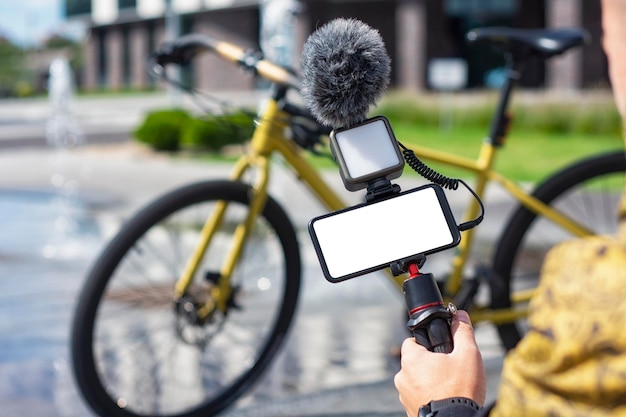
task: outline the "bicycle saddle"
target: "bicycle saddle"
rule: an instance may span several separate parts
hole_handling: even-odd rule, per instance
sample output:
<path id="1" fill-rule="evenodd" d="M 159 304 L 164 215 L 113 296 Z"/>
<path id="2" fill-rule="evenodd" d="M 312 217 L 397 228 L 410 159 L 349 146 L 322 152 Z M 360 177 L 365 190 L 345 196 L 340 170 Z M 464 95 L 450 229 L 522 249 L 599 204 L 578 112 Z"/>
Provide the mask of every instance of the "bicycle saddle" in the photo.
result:
<path id="1" fill-rule="evenodd" d="M 559 54 L 573 47 L 581 45 L 587 42 L 589 38 L 588 34 L 584 29 L 574 28 L 546 29 L 523 29 L 503 27 L 489 27 L 474 29 L 467 33 L 467 41 L 471 44 L 486 44 L 511 53 L 516 57 L 537 56 L 546 59 Z"/>

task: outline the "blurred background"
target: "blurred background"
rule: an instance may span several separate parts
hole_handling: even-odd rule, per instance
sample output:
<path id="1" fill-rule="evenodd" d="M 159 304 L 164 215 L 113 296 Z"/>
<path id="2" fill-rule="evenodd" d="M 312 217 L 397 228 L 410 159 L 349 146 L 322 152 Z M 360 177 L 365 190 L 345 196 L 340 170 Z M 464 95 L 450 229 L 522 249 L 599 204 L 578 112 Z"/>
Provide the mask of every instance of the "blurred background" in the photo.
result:
<path id="1" fill-rule="evenodd" d="M 297 70 L 300 50 L 309 33 L 335 17 L 357 17 L 380 31 L 392 61 L 391 89 L 375 111 L 388 116 L 399 139 L 475 158 L 481 138 L 486 136 L 498 89 L 503 81 L 503 57 L 495 51 L 466 46 L 465 35 L 471 29 L 487 26 L 530 28 L 583 27 L 591 34 L 588 44 L 548 61 L 530 61 L 511 106 L 515 116 L 508 149 L 500 155 L 495 168 L 510 178 L 531 185 L 563 165 L 589 154 L 622 147 L 620 118 L 613 104 L 602 42 L 600 0 L 23 0 L 0 2 L 0 398 L 4 413 L 22 416 L 89 416 L 74 387 L 68 360 L 67 337 L 76 295 L 89 267 L 104 244 L 135 209 L 173 187 L 202 178 L 225 177 L 237 147 L 186 137 L 164 146 L 153 138 L 161 125 L 144 127 L 154 113 L 160 121 L 197 117 L 203 114 L 193 102 L 148 76 L 146 58 L 164 42 L 187 33 L 203 33 L 253 49 L 261 49 L 267 58 Z M 401 412 L 391 381 L 397 366 L 391 351 L 403 336 L 402 301 L 379 281 L 331 286 L 321 279 L 315 258 L 310 256 L 300 310 L 290 342 L 260 388 L 242 406 L 288 398 L 295 394 L 305 395 L 284 410 L 272 409 L 273 415 L 294 415 L 305 407 L 312 416 L 364 411 Z M 267 84 L 208 53 L 172 76 L 189 85 L 245 108 L 254 109 L 266 93 Z M 278 171 L 272 193 L 302 225 L 321 210 L 293 179 Z M 494 397 L 503 353 L 491 328 L 481 328 L 478 333 L 490 376 L 490 396 Z M 496 212 L 481 227 L 481 252 L 489 256 L 493 235 L 512 206 L 495 196 Z M 379 337 L 366 345 L 360 344 L 360 325 Z M 316 333 L 314 352 L 306 335 Z M 327 174 L 341 187 L 335 169 Z"/>
<path id="2" fill-rule="evenodd" d="M 2 44 L 3 63 L 0 94 L 4 96 L 26 96 L 42 92 L 50 62 L 55 57 L 63 56 L 70 60 L 80 90 L 111 90 L 156 88 L 144 70 L 145 57 L 165 39 L 191 32 L 205 33 L 251 47 L 262 46 L 267 56 L 286 65 L 297 67 L 300 47 L 313 29 L 333 18 L 343 16 L 358 18 L 378 29 L 383 37 L 393 62 L 392 86 L 402 90 L 471 89 L 496 86 L 501 78 L 498 73 L 503 59 L 495 52 L 466 47 L 464 37 L 468 30 L 481 26 L 544 27 L 583 27 L 591 34 L 590 44 L 549 63 L 534 62 L 521 82 L 524 87 L 556 90 L 606 87 L 608 83 L 606 59 L 601 49 L 600 2 L 576 0 L 324 0 L 27 0 L 1 6 L 0 35 L 3 39 Z M 254 87 L 255 80 L 231 72 L 228 64 L 206 56 L 183 74 L 198 87 L 244 90 Z M 455 85 L 448 85 L 433 74 L 434 68 L 441 72 L 442 68 L 459 77 Z"/>

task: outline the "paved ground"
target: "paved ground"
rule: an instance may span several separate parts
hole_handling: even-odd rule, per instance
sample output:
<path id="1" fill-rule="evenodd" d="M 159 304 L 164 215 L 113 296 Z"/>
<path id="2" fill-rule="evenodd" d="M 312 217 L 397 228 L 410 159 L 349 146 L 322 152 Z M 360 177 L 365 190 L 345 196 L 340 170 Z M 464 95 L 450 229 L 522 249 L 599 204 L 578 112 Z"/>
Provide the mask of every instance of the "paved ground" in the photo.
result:
<path id="1" fill-rule="evenodd" d="M 167 98 L 147 96 L 129 100 L 81 100 L 76 111 L 86 137 L 85 144 L 70 150 L 56 148 L 45 144 L 45 125 L 49 112 L 46 101 L 18 102 L 0 102 L 0 400 L 7 415 L 32 416 L 90 416 L 77 393 L 68 364 L 67 332 L 77 291 L 90 264 L 102 246 L 130 213 L 164 191 L 194 180 L 225 176 L 229 167 L 156 155 L 128 142 L 128 131 L 146 109 L 166 105 Z M 398 366 L 389 350 L 402 339 L 404 330 L 400 318 L 403 300 L 382 280 L 375 277 L 333 285 L 322 279 L 304 228 L 307 221 L 322 210 L 293 177 L 278 167 L 272 183 L 272 193 L 287 209 L 300 229 L 305 265 L 304 287 L 296 322 L 286 347 L 278 356 L 273 367 L 256 389 L 224 415 L 235 416 L 375 416 L 404 415 L 391 381 Z M 489 378 L 489 398 L 494 396 L 503 356 L 491 326 L 478 326 L 477 331 Z M 499 226 L 500 216 L 486 219 L 480 232 L 484 241 Z M 433 270 L 445 269 L 447 258 L 442 257 L 428 261 Z M 495 197 L 500 215 L 507 210 L 507 203 Z M 338 175 L 327 173 L 340 190 Z M 364 333 L 377 336 L 363 341 Z"/>

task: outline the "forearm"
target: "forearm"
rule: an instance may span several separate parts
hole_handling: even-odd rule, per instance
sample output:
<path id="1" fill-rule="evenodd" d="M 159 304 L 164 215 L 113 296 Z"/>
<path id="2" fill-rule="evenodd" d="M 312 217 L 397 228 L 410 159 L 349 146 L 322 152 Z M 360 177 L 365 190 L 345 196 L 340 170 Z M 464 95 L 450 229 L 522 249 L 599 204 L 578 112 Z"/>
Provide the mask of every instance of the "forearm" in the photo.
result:
<path id="1" fill-rule="evenodd" d="M 626 39 L 626 0 L 602 0 L 602 16 L 603 38 L 603 46 L 609 62 L 609 74 L 617 106 L 623 118 L 626 114 L 626 42 L 623 41 Z"/>

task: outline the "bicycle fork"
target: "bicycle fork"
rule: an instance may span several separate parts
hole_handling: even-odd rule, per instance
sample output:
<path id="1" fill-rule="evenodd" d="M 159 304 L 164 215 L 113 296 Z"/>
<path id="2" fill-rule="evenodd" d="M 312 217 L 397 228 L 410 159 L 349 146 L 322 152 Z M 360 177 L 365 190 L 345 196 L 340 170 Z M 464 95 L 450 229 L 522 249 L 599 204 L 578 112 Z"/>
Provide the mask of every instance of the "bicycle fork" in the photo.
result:
<path id="1" fill-rule="evenodd" d="M 245 243 L 254 225 L 256 219 L 262 212 L 267 198 L 268 176 L 267 158 L 259 158 L 259 177 L 255 186 L 251 188 L 250 199 L 248 203 L 248 209 L 245 219 L 237 225 L 232 237 L 229 248 L 218 275 L 211 279 L 214 283 L 210 290 L 210 296 L 197 310 L 198 319 L 204 321 L 216 311 L 226 312 L 233 297 L 233 287 L 231 279 L 237 263 L 243 251 Z M 223 221 L 229 205 L 227 201 L 222 200 L 217 202 L 204 225 L 201 231 L 196 245 L 183 270 L 175 286 L 175 296 L 178 300 L 186 294 L 208 250 L 212 240 Z M 245 156 L 235 169 L 230 179 L 235 180 L 241 180 L 242 176 L 252 164 Z"/>
<path id="2" fill-rule="evenodd" d="M 204 320 L 212 315 L 216 311 L 226 312 L 233 296 L 233 287 L 231 282 L 232 274 L 241 255 L 245 244 L 258 216 L 263 212 L 268 196 L 270 154 L 274 151 L 274 144 L 273 137 L 281 137 L 283 129 L 286 127 L 284 115 L 275 100 L 270 100 L 266 103 L 250 145 L 252 150 L 238 160 L 230 176 L 232 181 L 241 181 L 247 172 L 253 170 L 258 175 L 251 189 L 248 205 L 249 210 L 244 221 L 238 224 L 232 238 L 230 249 L 221 267 L 219 275 L 212 280 L 216 284 L 211 288 L 210 297 L 198 311 L 199 319 Z M 180 298 L 186 293 L 206 253 L 212 239 L 223 220 L 228 207 L 228 203 L 220 200 L 203 227 L 196 248 L 187 263 L 176 285 L 176 296 Z"/>

